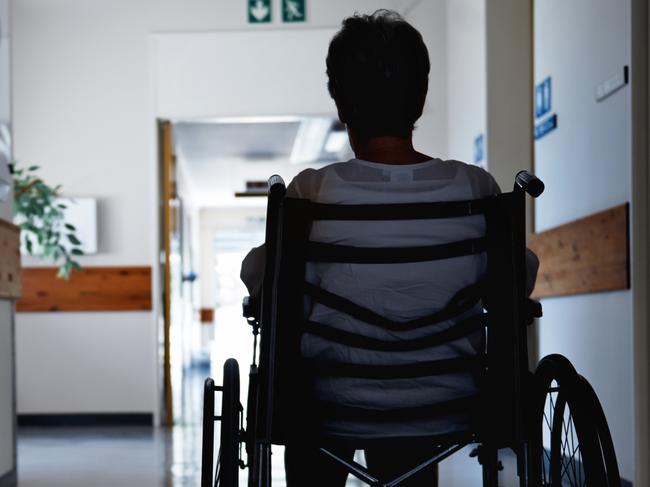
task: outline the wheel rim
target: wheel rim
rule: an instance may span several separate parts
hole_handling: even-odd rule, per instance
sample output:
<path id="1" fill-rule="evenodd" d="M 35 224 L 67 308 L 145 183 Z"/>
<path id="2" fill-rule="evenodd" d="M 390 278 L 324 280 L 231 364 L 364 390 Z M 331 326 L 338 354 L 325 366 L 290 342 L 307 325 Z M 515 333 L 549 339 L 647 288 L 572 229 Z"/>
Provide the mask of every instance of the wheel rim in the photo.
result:
<path id="1" fill-rule="evenodd" d="M 594 405 L 581 384 L 580 377 L 567 359 L 560 355 L 550 355 L 541 360 L 534 374 L 534 387 L 531 399 L 531 422 L 532 429 L 528 448 L 530 454 L 529 473 L 532 484 L 547 487 L 573 486 L 577 487 L 592 486 L 608 486 L 613 487 L 617 484 L 608 483 L 602 456 L 598 430 L 594 415 Z"/>
<path id="2" fill-rule="evenodd" d="M 215 486 L 222 487 L 234 487 L 238 486 L 239 468 L 239 452 L 241 409 L 239 398 L 239 371 L 237 363 L 234 359 L 228 359 L 224 365 L 224 378 L 222 387 L 220 444 L 215 475 Z"/>
<path id="3" fill-rule="evenodd" d="M 586 487 L 586 479 L 579 438 L 573 417 L 573 413 L 561 391 L 557 383 L 553 381 L 547 392 L 543 415 L 544 439 L 549 440 L 550 451 L 542 447 L 542 481 L 544 486 L 557 487 L 565 486 L 576 487 Z"/>

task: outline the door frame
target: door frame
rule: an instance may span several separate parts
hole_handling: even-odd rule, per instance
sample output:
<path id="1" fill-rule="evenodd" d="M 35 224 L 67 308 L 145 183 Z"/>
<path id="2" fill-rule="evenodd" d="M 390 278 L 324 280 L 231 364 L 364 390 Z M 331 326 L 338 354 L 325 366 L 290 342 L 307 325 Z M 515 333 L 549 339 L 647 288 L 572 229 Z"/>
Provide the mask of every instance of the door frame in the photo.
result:
<path id="1" fill-rule="evenodd" d="M 162 305 L 163 342 L 162 383 L 163 403 L 161 409 L 162 423 L 167 426 L 172 426 L 174 421 L 172 381 L 171 376 L 171 269 L 170 264 L 171 242 L 171 200 L 173 195 L 172 180 L 172 174 L 174 161 L 173 138 L 173 130 L 172 123 L 167 120 L 158 120 L 158 126 L 160 177 L 159 183 L 160 205 L 160 251 L 163 258 L 160 262 L 160 286 Z"/>
<path id="2" fill-rule="evenodd" d="M 634 324 L 633 334 L 634 344 L 633 366 L 634 370 L 635 446 L 635 485 L 650 485 L 650 466 L 647 462 L 650 458 L 650 330 L 648 329 L 650 317 L 650 224 L 650 199 L 647 194 L 650 183 L 650 149 L 648 140 L 650 133 L 650 40 L 648 32 L 650 25 L 650 11 L 647 0 L 632 0 L 631 9 L 632 34 L 631 39 L 631 59 L 632 159 L 632 212 L 631 216 L 632 234 L 632 281 Z"/>

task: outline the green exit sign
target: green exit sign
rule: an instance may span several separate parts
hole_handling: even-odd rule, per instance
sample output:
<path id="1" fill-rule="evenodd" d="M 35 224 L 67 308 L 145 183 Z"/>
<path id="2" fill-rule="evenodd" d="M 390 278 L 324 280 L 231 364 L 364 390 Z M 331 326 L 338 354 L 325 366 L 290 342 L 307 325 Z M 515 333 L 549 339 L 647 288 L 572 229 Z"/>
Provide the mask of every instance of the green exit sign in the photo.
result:
<path id="1" fill-rule="evenodd" d="M 282 11 L 283 21 L 288 23 L 299 22 L 306 22 L 306 0 L 282 0 Z"/>
<path id="2" fill-rule="evenodd" d="M 248 0 L 248 17 L 249 23 L 270 23 L 272 18 L 272 13 L 271 0 Z"/>

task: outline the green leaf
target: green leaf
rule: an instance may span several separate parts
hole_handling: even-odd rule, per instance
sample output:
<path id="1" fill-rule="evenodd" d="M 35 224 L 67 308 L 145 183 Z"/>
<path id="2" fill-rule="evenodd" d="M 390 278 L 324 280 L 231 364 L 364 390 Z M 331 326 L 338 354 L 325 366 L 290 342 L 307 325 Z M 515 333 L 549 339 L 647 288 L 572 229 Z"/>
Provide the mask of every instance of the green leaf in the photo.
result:
<path id="1" fill-rule="evenodd" d="M 27 170 L 31 172 L 35 171 L 41 168 L 38 166 L 30 166 Z"/>
<path id="2" fill-rule="evenodd" d="M 33 244 L 30 238 L 25 238 L 26 249 L 30 255 L 33 253 Z"/>
<path id="3" fill-rule="evenodd" d="M 76 227 L 75 226 L 68 223 L 65 223 L 65 228 L 71 231 L 76 231 Z"/>
<path id="4" fill-rule="evenodd" d="M 65 279 L 69 279 L 70 274 L 71 270 L 70 265 L 69 267 L 67 263 L 62 266 L 59 269 L 57 273 L 57 277 Z"/>
<path id="5" fill-rule="evenodd" d="M 57 204 L 56 206 L 61 209 L 67 209 L 67 206 L 63 204 Z"/>
<path id="6" fill-rule="evenodd" d="M 84 255 L 84 253 L 82 249 L 78 248 L 74 248 L 72 249 L 71 250 L 71 254 L 79 256 L 80 255 Z"/>
<path id="7" fill-rule="evenodd" d="M 81 245 L 81 243 L 78 239 L 74 234 L 69 233 L 68 235 L 67 233 L 67 237 L 70 242 L 75 245 Z"/>
<path id="8" fill-rule="evenodd" d="M 83 270 L 82 269 L 81 265 L 77 262 L 75 261 L 71 261 L 72 266 L 74 270 L 79 271 Z"/>

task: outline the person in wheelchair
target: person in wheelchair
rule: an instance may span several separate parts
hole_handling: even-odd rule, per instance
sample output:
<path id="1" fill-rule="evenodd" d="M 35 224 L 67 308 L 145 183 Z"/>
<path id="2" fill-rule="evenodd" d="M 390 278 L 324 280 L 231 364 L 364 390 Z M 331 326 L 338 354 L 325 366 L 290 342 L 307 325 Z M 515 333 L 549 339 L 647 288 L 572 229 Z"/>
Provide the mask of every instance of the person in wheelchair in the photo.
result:
<path id="1" fill-rule="evenodd" d="M 287 189 L 287 196 L 329 204 L 375 204 L 473 200 L 501 193 L 495 179 L 480 167 L 453 160 L 442 160 L 415 150 L 412 135 L 425 104 L 430 66 L 428 52 L 420 33 L 396 13 L 382 9 L 371 15 L 355 15 L 344 20 L 340 31 L 332 38 L 327 57 L 328 90 L 335 102 L 340 120 L 345 126 L 356 158 L 317 169 L 307 169 L 295 177 Z M 393 264 L 369 264 L 308 263 L 305 280 L 327 292 L 331 290 L 362 307 L 396 322 L 407 322 L 439 312 L 455 302 L 464 306 L 457 293 L 481 281 L 486 271 L 485 253 L 479 253 L 429 262 Z M 346 377 L 315 377 L 314 392 L 331 403 L 357 407 L 415 407 L 437 401 L 451 401 L 474 394 L 478 388 L 476 375 L 468 371 L 436 376 L 382 380 Z M 422 221 L 319 221 L 312 224 L 311 241 L 363 247 L 404 247 L 433 245 L 484 236 L 485 218 L 479 216 Z M 399 438 L 410 438 L 465 429 L 468 419 L 465 413 L 453 411 L 447 416 L 433 420 L 418 420 L 382 423 L 379 428 L 349 421 L 331 422 L 325 425 L 332 437 L 395 438 L 364 450 L 368 467 L 382 477 L 393 478 L 434 454 L 436 447 L 429 442 L 400 442 Z M 353 364 L 395 365 L 477 355 L 485 349 L 483 333 L 479 332 L 434 347 L 400 352 L 370 350 L 342 345 L 319 335 L 305 334 L 300 344 L 303 357 Z M 378 328 L 317 301 L 307 305 L 308 320 L 374 340 L 412 340 L 445 329 L 482 311 L 482 302 L 473 301 L 455 317 L 420 328 L 396 330 Z M 291 444 L 286 447 L 287 486 L 325 485 L 332 487 L 345 485 L 347 471 L 310 446 Z M 260 295 L 264 269 L 264 246 L 252 250 L 242 264 L 241 277 L 253 297 Z M 409 486 L 436 485 L 435 465 L 410 480 Z M 527 251 L 527 292 L 532 292 L 538 265 L 537 257 Z M 333 440 L 330 449 L 343 458 L 352 458 L 354 450 Z"/>

